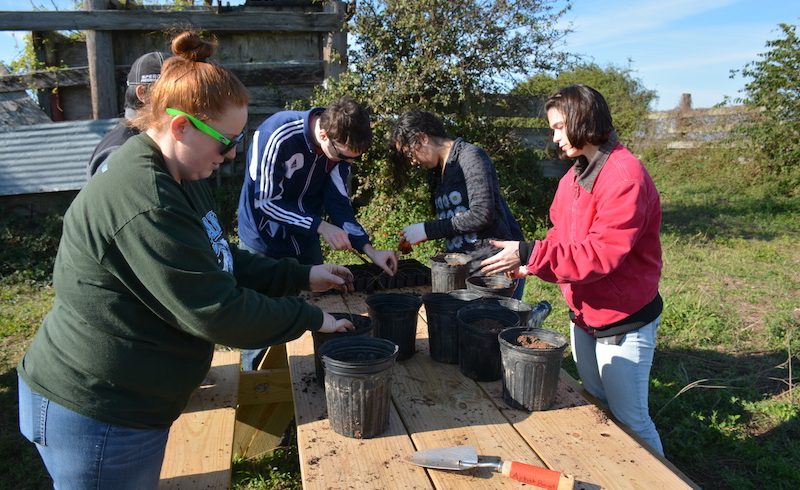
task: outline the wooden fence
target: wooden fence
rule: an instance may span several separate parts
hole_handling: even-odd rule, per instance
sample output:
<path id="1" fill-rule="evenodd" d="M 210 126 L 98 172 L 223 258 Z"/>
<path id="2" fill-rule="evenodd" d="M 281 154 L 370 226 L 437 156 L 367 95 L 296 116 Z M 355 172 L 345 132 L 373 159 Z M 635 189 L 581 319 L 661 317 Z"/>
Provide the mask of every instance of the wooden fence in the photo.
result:
<path id="1" fill-rule="evenodd" d="M 669 111 L 653 112 L 648 115 L 643 143 L 664 145 L 671 149 L 687 149 L 696 148 L 703 145 L 715 145 L 730 142 L 731 129 L 754 115 L 754 111 L 746 106 L 730 106 L 726 107 L 699 109 L 679 108 Z"/>

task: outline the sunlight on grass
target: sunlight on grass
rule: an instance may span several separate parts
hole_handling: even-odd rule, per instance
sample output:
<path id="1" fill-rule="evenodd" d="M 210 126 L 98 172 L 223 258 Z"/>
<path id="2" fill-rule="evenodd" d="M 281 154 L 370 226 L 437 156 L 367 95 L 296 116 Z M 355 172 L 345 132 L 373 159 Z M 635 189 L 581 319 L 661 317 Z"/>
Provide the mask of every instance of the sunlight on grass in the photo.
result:
<path id="1" fill-rule="evenodd" d="M 233 474 L 232 488 L 239 490 L 298 490 L 302 488 L 299 472 L 300 471 L 296 441 L 293 441 L 293 445 L 283 448 L 278 448 L 262 457 L 249 459 L 235 459 L 233 465 Z"/>
<path id="2" fill-rule="evenodd" d="M 660 290 L 665 304 L 651 376 L 650 407 L 669 459 L 694 480 L 710 488 L 800 488 L 800 396 L 796 390 L 800 338 L 800 266 L 800 195 L 785 184 L 796 177 L 765 178 L 725 150 L 705 151 L 680 152 L 653 151 L 644 158 L 661 193 L 664 212 L 662 234 L 664 265 Z M 13 367 L 54 300 L 50 277 L 60 230 L 59 216 L 39 220 L 0 217 L 0 349 L 2 411 L 7 414 L 16 411 L 16 377 Z M 234 489 L 301 489 L 296 442 L 264 458 L 234 462 Z M 32 474 L 41 481 L 43 468 L 31 446 L 23 449 L 13 416 L 3 419 L 0 447 L 10 457 L 4 468 L 14 468 L 10 485 L 19 484 Z M 568 312 L 558 286 L 528 277 L 524 298 L 530 304 L 546 299 L 553 307 L 544 327 L 568 334 Z M 376 233 L 380 247 L 394 248 L 398 238 L 393 234 L 408 222 L 403 212 L 378 207 L 370 217 L 375 226 L 387 225 Z M 431 241 L 415 248 L 411 256 L 425 265 L 441 244 Z M 352 253 L 330 253 L 330 262 L 351 264 L 360 262 Z M 562 366 L 575 376 L 574 364 L 568 353 Z"/>
<path id="3" fill-rule="evenodd" d="M 29 336 L 35 332 L 44 316 L 51 309 L 54 293 L 50 286 L 27 281 L 20 283 L 15 283 L 5 280 L 0 285 L 0 337 L 4 337 L 17 334 Z"/>

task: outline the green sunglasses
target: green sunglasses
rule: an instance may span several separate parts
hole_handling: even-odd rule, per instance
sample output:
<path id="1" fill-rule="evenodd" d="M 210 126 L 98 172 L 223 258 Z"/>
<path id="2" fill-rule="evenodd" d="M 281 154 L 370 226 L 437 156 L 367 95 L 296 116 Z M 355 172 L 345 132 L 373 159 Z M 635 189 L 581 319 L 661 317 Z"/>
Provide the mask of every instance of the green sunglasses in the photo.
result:
<path id="1" fill-rule="evenodd" d="M 223 155 L 227 154 L 231 149 L 235 147 L 244 139 L 245 133 L 243 131 L 232 139 L 228 138 L 196 117 L 192 115 L 174 108 L 166 108 L 166 114 L 173 116 L 185 116 L 195 128 L 218 141 L 224 146 L 219 154 Z"/>

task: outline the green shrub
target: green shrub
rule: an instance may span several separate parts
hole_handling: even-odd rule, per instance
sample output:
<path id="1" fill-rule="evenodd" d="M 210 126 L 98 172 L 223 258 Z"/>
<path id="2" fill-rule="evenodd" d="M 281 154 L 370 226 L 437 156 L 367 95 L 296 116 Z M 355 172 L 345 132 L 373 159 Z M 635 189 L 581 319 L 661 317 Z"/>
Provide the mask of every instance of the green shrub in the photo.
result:
<path id="1" fill-rule="evenodd" d="M 515 93 L 538 98 L 546 98 L 562 87 L 577 84 L 582 84 L 590 86 L 601 92 L 608 103 L 613 119 L 615 128 L 622 142 L 629 145 L 643 132 L 647 114 L 651 103 L 656 99 L 656 92 L 645 88 L 640 80 L 634 77 L 632 69 L 628 67 L 622 68 L 612 65 L 602 68 L 594 63 L 575 65 L 552 76 L 545 73 L 538 74 L 517 86 L 514 90 Z"/>
<path id="2" fill-rule="evenodd" d="M 772 172 L 779 173 L 786 172 L 795 167 L 800 159 L 800 40 L 796 33 L 796 25 L 781 24 L 780 28 L 784 37 L 766 42 L 768 52 L 760 54 L 760 59 L 749 63 L 741 70 L 732 72 L 732 77 L 739 73 L 744 77 L 751 79 L 744 87 L 745 96 L 740 101 L 754 109 L 753 117 L 739 126 L 738 131 L 751 139 L 764 155 L 762 162 L 765 168 Z M 795 196 L 799 186 L 795 185 Z M 795 173 L 794 184 L 798 183 Z"/>
<path id="3" fill-rule="evenodd" d="M 395 117 L 412 106 L 441 115 L 449 132 L 485 149 L 494 162 L 509 204 L 526 232 L 533 233 L 544 224 L 555 184 L 540 177 L 532 160 L 537 158 L 515 139 L 504 120 L 482 116 L 486 95 L 502 91 L 504 80 L 539 69 L 551 69 L 563 61 L 565 55 L 551 47 L 563 33 L 555 24 L 565 11 L 556 7 L 556 2 L 535 0 L 479 2 L 475 0 L 404 0 L 400 1 L 366 0 L 359 3 L 355 14 L 348 24 L 348 32 L 353 38 L 349 70 L 316 92 L 311 101 L 296 102 L 293 107 L 324 106 L 338 96 L 348 95 L 369 105 L 373 115 L 374 144 L 354 170 L 352 198 L 363 224 L 374 237 L 376 244 L 396 246 L 398 232 L 407 224 L 432 218 L 425 172 L 404 165 L 394 168 L 385 143 Z"/>
<path id="4" fill-rule="evenodd" d="M 15 277 L 19 280 L 42 281 L 49 281 L 52 274 L 52 270 L 61 235 L 63 217 L 61 213 L 55 213 L 37 216 L 24 216 L 4 211 L 0 220 L 0 277 L 6 278 Z"/>

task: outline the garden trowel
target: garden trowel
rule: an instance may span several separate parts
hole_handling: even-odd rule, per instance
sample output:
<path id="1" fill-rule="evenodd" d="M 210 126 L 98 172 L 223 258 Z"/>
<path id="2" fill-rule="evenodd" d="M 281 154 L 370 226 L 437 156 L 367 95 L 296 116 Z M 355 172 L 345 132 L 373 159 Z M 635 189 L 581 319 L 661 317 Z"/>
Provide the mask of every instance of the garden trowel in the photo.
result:
<path id="1" fill-rule="evenodd" d="M 502 461 L 496 457 L 478 456 L 476 449 L 471 446 L 457 446 L 445 448 L 435 448 L 418 451 L 406 459 L 410 463 L 429 468 L 448 470 L 464 470 L 472 468 L 490 468 L 503 474 L 515 480 L 549 490 L 565 490 L 574 488 L 575 480 L 572 476 L 548 469 L 514 461 Z"/>

